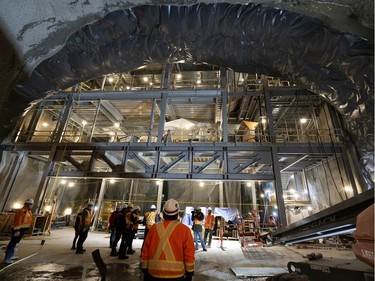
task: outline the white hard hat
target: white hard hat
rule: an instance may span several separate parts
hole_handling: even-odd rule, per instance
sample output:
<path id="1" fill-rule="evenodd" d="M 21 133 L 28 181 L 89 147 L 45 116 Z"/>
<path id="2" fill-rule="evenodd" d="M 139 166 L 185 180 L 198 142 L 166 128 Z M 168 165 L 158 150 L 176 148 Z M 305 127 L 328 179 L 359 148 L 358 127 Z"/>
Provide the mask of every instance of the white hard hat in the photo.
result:
<path id="1" fill-rule="evenodd" d="M 28 199 L 23 203 L 28 204 L 34 204 L 34 199 Z"/>
<path id="2" fill-rule="evenodd" d="M 172 216 L 178 213 L 179 211 L 179 204 L 176 200 L 172 198 L 172 199 L 167 200 L 165 204 L 163 209 L 163 213 L 167 215 Z"/>
<path id="3" fill-rule="evenodd" d="M 87 204 L 87 206 L 91 206 L 89 205 L 93 206 L 95 204 L 91 201 L 90 200 Z"/>
<path id="4" fill-rule="evenodd" d="M 140 206 L 135 206 L 133 209 L 133 211 L 140 210 L 141 209 Z"/>
<path id="5" fill-rule="evenodd" d="M 210 207 L 209 206 L 207 210 L 209 211 L 212 211 L 212 208 Z"/>
<path id="6" fill-rule="evenodd" d="M 155 205 L 151 205 L 150 208 L 152 210 L 156 209 L 156 206 Z"/>

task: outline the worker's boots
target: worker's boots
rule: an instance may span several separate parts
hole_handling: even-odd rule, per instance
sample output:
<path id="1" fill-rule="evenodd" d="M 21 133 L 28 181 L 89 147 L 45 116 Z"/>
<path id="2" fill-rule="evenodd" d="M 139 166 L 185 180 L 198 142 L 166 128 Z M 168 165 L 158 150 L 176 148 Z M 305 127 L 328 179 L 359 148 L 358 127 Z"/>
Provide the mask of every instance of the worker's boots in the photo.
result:
<path id="1" fill-rule="evenodd" d="M 116 250 L 112 250 L 110 254 L 110 256 L 118 256 L 119 254 Z"/>
<path id="2" fill-rule="evenodd" d="M 120 260 L 128 259 L 129 257 L 125 255 L 120 254 L 119 257 Z"/>

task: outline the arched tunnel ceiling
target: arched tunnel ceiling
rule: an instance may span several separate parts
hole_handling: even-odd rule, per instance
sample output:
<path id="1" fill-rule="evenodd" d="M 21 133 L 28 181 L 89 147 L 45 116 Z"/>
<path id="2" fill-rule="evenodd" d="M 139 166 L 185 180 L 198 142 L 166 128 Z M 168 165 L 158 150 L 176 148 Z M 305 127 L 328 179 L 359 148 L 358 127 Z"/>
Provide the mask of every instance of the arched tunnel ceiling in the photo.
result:
<path id="1" fill-rule="evenodd" d="M 355 142 L 368 184 L 373 186 L 373 127 L 373 43 L 356 35 L 370 37 L 371 21 L 364 16 L 356 19 L 346 16 L 353 24 L 339 26 L 338 22 L 344 18 L 342 10 L 349 7 L 354 15 L 354 7 L 364 15 L 372 5 L 369 1 L 346 1 L 330 2 L 331 8 L 340 8 L 339 21 L 332 20 L 335 13 L 328 8 L 322 12 L 318 6 L 325 2 L 306 1 L 293 2 L 287 1 L 261 1 L 265 5 L 201 4 L 186 6 L 137 6 L 127 9 L 125 4 L 109 5 L 100 10 L 86 2 L 87 10 L 82 17 L 70 21 L 69 14 L 76 1 L 60 12 L 54 11 L 60 18 L 61 34 L 56 34 L 56 18 L 43 18 L 37 22 L 31 22 L 16 33 L 19 45 L 14 47 L 12 36 L 7 36 L 10 26 L 3 27 L 3 37 L 11 37 L 1 46 L 8 58 L 1 64 L 4 84 L 1 94 L 0 132 L 3 139 L 14 124 L 10 120 L 16 120 L 30 102 L 44 97 L 46 93 L 66 88 L 76 83 L 111 72 L 128 71 L 150 62 L 172 62 L 183 60 L 190 62 L 201 62 L 228 67 L 241 72 L 260 73 L 281 77 L 325 97 L 345 118 L 351 139 Z M 43 42 L 35 46 L 21 44 L 26 37 L 28 28 L 45 24 L 51 27 L 50 36 L 45 36 Z M 356 34 L 343 33 L 331 27 L 349 30 Z M 309 8 L 315 19 L 305 15 Z M 29 79 L 26 73 L 31 69 L 35 69 Z M 45 8 L 35 13 L 42 17 Z M 285 8 L 289 10 L 277 9 L 271 6 Z M 17 60 L 19 51 L 23 57 Z"/>

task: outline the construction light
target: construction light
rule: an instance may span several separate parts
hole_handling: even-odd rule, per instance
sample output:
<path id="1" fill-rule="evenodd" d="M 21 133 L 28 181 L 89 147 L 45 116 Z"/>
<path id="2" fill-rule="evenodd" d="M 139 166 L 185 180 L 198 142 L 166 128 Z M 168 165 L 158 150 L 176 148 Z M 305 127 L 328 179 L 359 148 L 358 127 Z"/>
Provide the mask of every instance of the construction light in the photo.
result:
<path id="1" fill-rule="evenodd" d="M 301 124 L 306 124 L 307 123 L 307 119 L 305 118 L 301 118 L 300 121 Z"/>
<path id="2" fill-rule="evenodd" d="M 182 78 L 182 74 L 181 73 L 177 73 L 179 74 L 176 74 L 176 79 L 181 79 Z"/>
<path id="3" fill-rule="evenodd" d="M 204 185 L 204 182 L 200 182 L 199 185 L 201 187 L 205 186 Z"/>
<path id="4" fill-rule="evenodd" d="M 61 184 L 65 185 L 66 184 L 66 180 L 64 178 L 62 181 L 61 179 Z"/>
<path id="5" fill-rule="evenodd" d="M 48 206 L 44 206 L 46 207 L 44 208 L 46 212 L 51 212 L 52 207 L 50 205 L 46 205 Z"/>
<path id="6" fill-rule="evenodd" d="M 72 208 L 68 207 L 70 208 L 67 208 L 64 210 L 64 214 L 65 216 L 73 214 L 72 213 Z"/>
<path id="7" fill-rule="evenodd" d="M 111 184 L 115 183 L 115 180 L 114 179 L 110 179 L 109 183 L 110 181 L 110 185 Z"/>
<path id="8" fill-rule="evenodd" d="M 44 127 L 48 127 L 48 123 L 47 122 L 43 122 L 42 125 Z"/>
<path id="9" fill-rule="evenodd" d="M 74 182 L 69 182 L 68 187 L 72 187 L 76 184 Z"/>
<path id="10" fill-rule="evenodd" d="M 82 123 L 83 126 L 87 125 L 87 121 L 83 120 Z"/>
<path id="11" fill-rule="evenodd" d="M 21 209 L 23 205 L 21 205 L 23 204 L 19 202 L 15 202 L 12 207 L 14 209 Z"/>

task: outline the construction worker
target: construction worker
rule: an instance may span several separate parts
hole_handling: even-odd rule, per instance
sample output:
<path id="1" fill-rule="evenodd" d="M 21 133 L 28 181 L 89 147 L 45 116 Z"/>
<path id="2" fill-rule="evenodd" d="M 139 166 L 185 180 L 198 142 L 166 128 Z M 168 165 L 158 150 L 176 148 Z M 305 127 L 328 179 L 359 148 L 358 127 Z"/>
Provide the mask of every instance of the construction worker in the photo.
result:
<path id="1" fill-rule="evenodd" d="M 135 206 L 132 210 L 130 217 L 130 219 L 132 223 L 131 240 L 130 238 L 129 246 L 127 252 L 127 254 L 134 254 L 135 252 L 135 251 L 132 247 L 133 241 L 138 230 L 139 223 L 142 223 L 142 221 L 139 216 L 140 208 L 139 206 Z"/>
<path id="2" fill-rule="evenodd" d="M 195 252 L 193 239 L 189 227 L 183 224 L 178 221 L 179 203 L 174 199 L 169 199 L 165 204 L 163 210 L 163 216 L 164 220 L 153 225 L 150 229 L 144 243 L 144 247 L 142 253 L 142 269 L 145 281 L 164 280 L 178 280 L 191 281 L 194 274 Z"/>
<path id="3" fill-rule="evenodd" d="M 82 223 L 82 212 L 79 212 L 76 217 L 74 226 L 75 234 L 72 245 L 71 250 L 76 250 L 76 244 L 77 240 L 79 237 L 80 230 L 80 226 Z"/>
<path id="4" fill-rule="evenodd" d="M 215 224 L 215 217 L 212 213 L 212 209 L 210 206 L 207 210 L 209 211 L 205 217 L 204 226 L 205 231 L 204 236 L 204 242 L 207 246 L 207 235 L 209 238 L 208 243 L 208 247 L 211 247 L 211 243 L 212 239 L 213 231 Z"/>
<path id="5" fill-rule="evenodd" d="M 12 234 L 11 239 L 8 244 L 5 253 L 4 263 L 9 264 L 13 263 L 12 258 L 14 255 L 15 246 L 20 242 L 22 238 L 25 233 L 30 228 L 32 221 L 32 213 L 30 209 L 34 203 L 34 199 L 28 199 L 24 202 L 24 206 L 20 209 L 16 210 L 14 217 L 12 229 Z"/>
<path id="6" fill-rule="evenodd" d="M 116 235 L 116 221 L 117 217 L 120 212 L 121 208 L 120 205 L 117 205 L 115 211 L 112 212 L 110 216 L 109 221 L 108 229 L 110 232 L 110 238 L 109 245 L 110 243 L 110 248 L 112 248 L 112 243 L 114 242 Z"/>
<path id="7" fill-rule="evenodd" d="M 121 239 L 126 222 L 126 213 L 128 209 L 129 208 L 125 207 L 121 209 L 115 221 L 115 229 L 116 227 L 115 234 L 115 239 L 112 244 L 112 250 L 110 256 L 118 256 L 118 253 L 116 249 L 117 247 L 118 241 Z"/>
<path id="8" fill-rule="evenodd" d="M 201 244 L 203 251 L 207 251 L 205 243 L 202 236 L 203 226 L 204 215 L 202 212 L 200 207 L 197 207 L 196 209 L 192 211 L 193 228 L 192 226 L 194 236 L 195 246 L 196 250 L 198 250 L 198 236 L 201 243 Z"/>
<path id="9" fill-rule="evenodd" d="M 133 213 L 132 213 L 134 205 L 131 203 L 129 203 L 128 206 L 125 216 L 125 227 L 123 231 L 121 242 L 119 250 L 119 259 L 126 259 L 129 257 L 125 255 L 128 254 L 132 254 L 135 252 L 129 248 L 132 243 L 132 236 L 134 220 L 133 219 Z"/>
<path id="10" fill-rule="evenodd" d="M 86 251 L 83 247 L 83 243 L 84 243 L 88 235 L 89 230 L 92 225 L 93 219 L 93 213 L 92 209 L 93 203 L 92 201 L 89 201 L 86 207 L 83 209 L 82 214 L 81 224 L 79 230 L 79 236 L 76 249 L 76 254 L 82 254 Z"/>
<path id="11" fill-rule="evenodd" d="M 145 227 L 144 239 L 146 239 L 146 237 L 151 226 L 155 224 L 156 222 L 157 216 L 156 207 L 155 205 L 151 205 L 150 208 L 150 210 L 144 214 L 143 223 L 143 224 Z"/>

